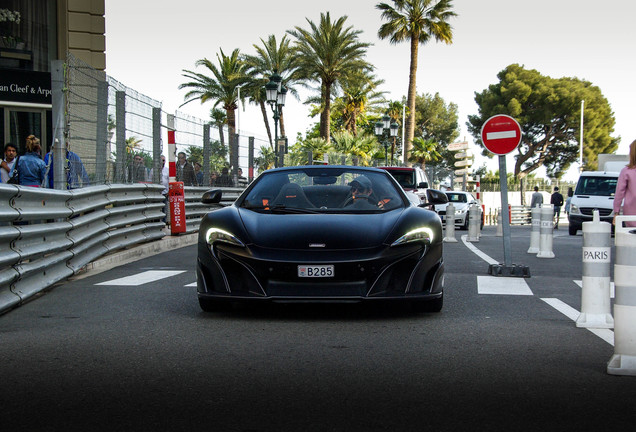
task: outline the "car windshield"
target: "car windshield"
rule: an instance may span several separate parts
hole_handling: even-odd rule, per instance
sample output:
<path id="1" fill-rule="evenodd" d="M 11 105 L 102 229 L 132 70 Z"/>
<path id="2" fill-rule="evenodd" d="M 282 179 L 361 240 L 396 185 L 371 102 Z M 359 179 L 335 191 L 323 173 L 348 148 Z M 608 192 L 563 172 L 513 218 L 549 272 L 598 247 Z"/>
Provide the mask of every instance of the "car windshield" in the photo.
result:
<path id="1" fill-rule="evenodd" d="M 446 193 L 449 202 L 466 203 L 467 201 L 467 196 L 463 194 L 454 193 L 450 193 Z"/>
<path id="2" fill-rule="evenodd" d="M 577 183 L 575 194 L 580 195 L 607 196 L 614 196 L 617 182 L 617 177 L 589 176 L 582 176 Z"/>
<path id="3" fill-rule="evenodd" d="M 388 169 L 387 171 L 392 175 L 403 188 L 415 188 L 415 172 L 410 170 L 392 170 Z"/>
<path id="4" fill-rule="evenodd" d="M 407 205 L 403 194 L 386 173 L 360 169 L 341 167 L 305 167 L 292 170 L 275 170 L 263 173 L 237 202 L 238 206 L 254 211 L 278 214 L 329 213 L 377 213 L 403 208 Z"/>

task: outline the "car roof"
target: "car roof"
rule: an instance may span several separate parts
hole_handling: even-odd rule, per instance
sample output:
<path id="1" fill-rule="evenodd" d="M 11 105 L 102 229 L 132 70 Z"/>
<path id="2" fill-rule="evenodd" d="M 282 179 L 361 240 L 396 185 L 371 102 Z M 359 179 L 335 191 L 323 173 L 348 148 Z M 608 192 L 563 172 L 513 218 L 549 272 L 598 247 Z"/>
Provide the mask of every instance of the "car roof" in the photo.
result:
<path id="1" fill-rule="evenodd" d="M 388 166 L 384 166 L 382 167 L 378 167 L 379 169 L 384 170 L 407 171 L 413 171 L 421 168 L 416 167 L 406 167 Z"/>
<path id="2" fill-rule="evenodd" d="M 308 169 L 323 169 L 356 170 L 370 172 L 385 173 L 385 170 L 373 167 L 354 166 L 348 165 L 302 165 L 298 166 L 292 166 L 276 168 L 270 169 L 265 172 L 275 172 L 288 171 Z"/>

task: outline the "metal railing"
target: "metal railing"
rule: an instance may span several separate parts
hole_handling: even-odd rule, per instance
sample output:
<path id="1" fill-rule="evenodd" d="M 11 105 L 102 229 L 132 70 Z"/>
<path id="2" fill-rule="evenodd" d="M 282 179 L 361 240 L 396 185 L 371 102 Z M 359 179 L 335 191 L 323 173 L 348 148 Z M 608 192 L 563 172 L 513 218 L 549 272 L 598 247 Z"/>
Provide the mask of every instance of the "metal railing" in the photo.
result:
<path id="1" fill-rule="evenodd" d="M 149 184 L 125 184 L 93 186 L 69 191 L 16 186 L 8 184 L 0 184 L 0 291 L 0 313 L 17 306 L 54 284 L 80 272 L 87 264 L 105 255 L 135 245 L 162 239 L 166 234 L 165 198 L 161 193 L 164 186 Z M 201 218 L 208 212 L 220 208 L 200 203 L 201 195 L 209 188 L 187 187 L 185 193 L 187 233 L 197 232 Z M 234 202 L 243 189 L 237 188 L 223 188 L 222 207 Z"/>

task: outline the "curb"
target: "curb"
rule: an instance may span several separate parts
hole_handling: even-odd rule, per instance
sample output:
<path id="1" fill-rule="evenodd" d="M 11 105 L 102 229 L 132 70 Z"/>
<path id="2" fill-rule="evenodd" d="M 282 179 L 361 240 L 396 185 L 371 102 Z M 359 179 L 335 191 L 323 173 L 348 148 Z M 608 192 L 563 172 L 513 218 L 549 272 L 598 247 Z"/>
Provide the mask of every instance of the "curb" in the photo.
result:
<path id="1" fill-rule="evenodd" d="M 126 264 L 155 255 L 172 250 L 197 244 L 198 233 L 186 234 L 185 235 L 171 236 L 169 231 L 166 231 L 166 236 L 159 240 L 137 246 L 107 255 L 88 264 L 79 272 L 67 280 L 77 280 L 87 276 L 103 272 L 111 269 L 121 264 Z"/>

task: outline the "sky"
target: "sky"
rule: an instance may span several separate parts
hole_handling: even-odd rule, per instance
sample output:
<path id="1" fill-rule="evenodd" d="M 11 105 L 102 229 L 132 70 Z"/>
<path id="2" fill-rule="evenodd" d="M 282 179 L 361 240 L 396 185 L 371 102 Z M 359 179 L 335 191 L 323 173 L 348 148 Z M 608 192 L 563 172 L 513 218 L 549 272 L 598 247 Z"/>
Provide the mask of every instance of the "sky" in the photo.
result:
<path id="1" fill-rule="evenodd" d="M 473 95 L 498 82 L 497 73 L 514 62 L 552 77 L 577 77 L 598 86 L 611 105 L 616 121 L 614 137 L 622 137 L 617 153 L 626 154 L 630 143 L 636 138 L 636 50 L 636 27 L 633 22 L 636 3 L 623 0 L 594 1 L 590 0 L 453 0 L 453 9 L 459 15 L 450 21 L 453 28 L 453 43 L 449 45 L 433 41 L 420 47 L 418 60 L 417 93 L 438 93 L 448 103 L 457 103 L 461 130 L 459 140 L 473 141 L 466 128 L 467 116 L 479 113 Z M 366 59 L 376 67 L 376 75 L 385 81 L 383 88 L 388 99 L 399 100 L 408 92 L 409 43 L 394 45 L 377 37 L 377 31 L 383 22 L 376 6 L 378 0 L 323 0 L 316 2 L 281 0 L 270 2 L 246 0 L 232 2 L 195 0 L 168 1 L 164 0 L 106 0 L 106 73 L 122 83 L 162 103 L 166 112 L 178 110 L 207 121 L 212 104 L 195 101 L 182 107 L 185 91 L 177 88 L 184 80 L 183 69 L 196 70 L 195 61 L 205 58 L 215 61 L 220 48 L 228 55 L 237 47 L 243 53 L 254 54 L 254 46 L 272 34 L 280 40 L 286 31 L 297 26 L 307 28 L 307 19 L 319 23 L 321 12 L 330 12 L 332 19 L 347 15 L 347 25 L 361 31 L 360 40 L 373 44 L 368 50 Z M 301 103 L 309 93 L 301 91 L 301 101 L 288 96 L 285 111 L 286 136 L 295 137 L 297 132 L 304 133 L 318 118 L 309 118 L 309 108 Z M 266 134 L 260 108 L 247 104 L 239 112 L 240 133 L 266 139 Z M 491 171 L 498 169 L 497 160 L 478 157 L 475 164 L 487 163 Z M 576 179 L 577 166 L 572 168 L 565 178 Z M 512 170 L 512 158 L 508 157 L 508 172 Z M 479 154 L 480 150 L 475 145 L 473 153 Z"/>

